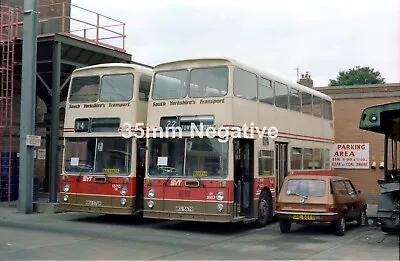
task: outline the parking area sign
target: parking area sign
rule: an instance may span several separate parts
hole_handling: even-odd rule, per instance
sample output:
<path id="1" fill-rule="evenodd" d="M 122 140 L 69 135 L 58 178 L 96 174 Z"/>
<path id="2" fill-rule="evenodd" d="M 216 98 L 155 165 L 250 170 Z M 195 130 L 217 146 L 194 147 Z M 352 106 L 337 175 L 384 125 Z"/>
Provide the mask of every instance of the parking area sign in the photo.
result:
<path id="1" fill-rule="evenodd" d="M 332 160 L 332 164 L 334 168 L 343 169 L 369 169 L 369 143 L 336 143 L 335 146 Z"/>

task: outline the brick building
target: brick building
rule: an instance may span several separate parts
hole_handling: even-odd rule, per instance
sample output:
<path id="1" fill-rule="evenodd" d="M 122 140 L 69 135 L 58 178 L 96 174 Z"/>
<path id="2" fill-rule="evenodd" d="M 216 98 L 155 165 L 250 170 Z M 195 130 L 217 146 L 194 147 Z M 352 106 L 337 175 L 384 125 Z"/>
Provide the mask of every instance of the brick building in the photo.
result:
<path id="1" fill-rule="evenodd" d="M 355 86 L 321 87 L 316 89 L 330 96 L 334 100 L 333 105 L 335 129 L 335 143 L 369 143 L 369 167 L 366 169 L 347 169 L 335 168 L 336 175 L 344 176 L 350 178 L 366 197 L 370 202 L 374 202 L 380 190 L 376 180 L 383 178 L 382 169 L 378 168 L 383 160 L 384 136 L 359 129 L 359 122 L 362 110 L 366 107 L 374 105 L 392 102 L 396 101 L 400 101 L 400 83 L 392 84 L 368 85 Z M 377 168 L 370 168 L 375 161 Z M 398 148 L 398 155 L 400 155 L 400 148 Z"/>

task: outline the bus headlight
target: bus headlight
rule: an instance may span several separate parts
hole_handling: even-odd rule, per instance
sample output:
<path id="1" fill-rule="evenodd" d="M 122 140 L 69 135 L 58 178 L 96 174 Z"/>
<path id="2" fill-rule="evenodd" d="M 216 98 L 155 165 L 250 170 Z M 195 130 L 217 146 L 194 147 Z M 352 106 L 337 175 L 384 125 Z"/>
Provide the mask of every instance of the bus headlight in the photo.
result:
<path id="1" fill-rule="evenodd" d="M 63 200 L 64 202 L 68 202 L 69 198 L 69 196 L 68 195 L 64 195 Z"/>
<path id="2" fill-rule="evenodd" d="M 224 193 L 222 191 L 218 191 L 216 194 L 216 198 L 218 201 L 222 201 L 224 198 Z"/>
<path id="3" fill-rule="evenodd" d="M 122 188 L 121 186 L 120 193 L 123 197 L 124 196 L 127 194 L 128 190 L 127 188 L 123 186 Z"/>
<path id="4" fill-rule="evenodd" d="M 148 206 L 151 210 L 154 206 L 154 202 L 150 200 L 148 203 Z"/>
<path id="5" fill-rule="evenodd" d="M 127 201 L 127 199 L 125 198 L 121 198 L 121 205 L 124 206 L 126 205 Z"/>
<path id="6" fill-rule="evenodd" d="M 69 184 L 65 184 L 63 187 L 64 192 L 69 192 L 70 191 L 70 187 Z"/>
<path id="7" fill-rule="evenodd" d="M 218 204 L 217 206 L 217 210 L 218 212 L 222 212 L 224 208 L 223 204 Z"/>
<path id="8" fill-rule="evenodd" d="M 148 193 L 148 197 L 151 198 L 153 198 L 155 196 L 155 192 L 153 188 L 152 188 L 150 189 L 149 189 Z"/>

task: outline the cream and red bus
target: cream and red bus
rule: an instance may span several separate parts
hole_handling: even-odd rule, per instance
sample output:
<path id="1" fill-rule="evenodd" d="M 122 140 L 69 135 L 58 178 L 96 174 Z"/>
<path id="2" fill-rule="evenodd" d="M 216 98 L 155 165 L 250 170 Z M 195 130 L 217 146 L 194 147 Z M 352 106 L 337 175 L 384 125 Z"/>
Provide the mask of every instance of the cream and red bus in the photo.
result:
<path id="1" fill-rule="evenodd" d="M 67 211 L 73 211 L 112 214 L 123 214 L 128 215 L 141 214 L 143 203 L 143 183 L 145 167 L 145 139 L 139 139 L 123 136 L 122 131 L 127 124 L 143 123 L 145 126 L 147 119 L 147 108 L 152 75 L 152 67 L 140 64 L 111 63 L 90 66 L 74 70 L 72 74 L 67 99 L 64 126 L 64 148 L 62 170 L 60 177 L 60 209 Z"/>
<path id="2" fill-rule="evenodd" d="M 227 222 L 256 222 L 260 227 L 265 225 L 273 218 L 275 198 L 286 175 L 298 174 L 333 175 L 330 158 L 334 140 L 332 101 L 330 97 L 315 90 L 250 67 L 231 58 L 211 58 L 191 59 L 168 62 L 155 66 L 149 98 L 147 156 L 144 192 L 144 218 L 192 221 Z"/>

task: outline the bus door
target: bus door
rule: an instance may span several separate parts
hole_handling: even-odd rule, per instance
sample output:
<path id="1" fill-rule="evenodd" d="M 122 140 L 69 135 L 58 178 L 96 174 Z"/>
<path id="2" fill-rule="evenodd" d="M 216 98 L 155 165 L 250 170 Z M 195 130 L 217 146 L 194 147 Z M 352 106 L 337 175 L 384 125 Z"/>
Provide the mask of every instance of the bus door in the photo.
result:
<path id="1" fill-rule="evenodd" d="M 138 139 L 137 141 L 136 158 L 136 210 L 140 210 L 143 209 L 143 201 L 144 185 L 145 167 L 146 161 L 145 163 L 146 155 L 146 140 L 144 139 Z"/>
<path id="2" fill-rule="evenodd" d="M 288 170 L 288 145 L 289 144 L 285 143 L 276 142 L 275 145 L 275 150 L 276 158 L 275 156 L 276 162 L 276 167 L 275 174 L 276 172 L 275 181 L 275 195 L 277 196 L 280 191 L 282 185 L 285 177 L 287 176 Z"/>
<path id="3" fill-rule="evenodd" d="M 234 178 L 235 194 L 234 199 L 235 209 L 235 216 L 253 216 L 253 212 L 254 198 L 253 194 L 254 178 L 254 141 L 249 139 L 234 139 Z"/>

